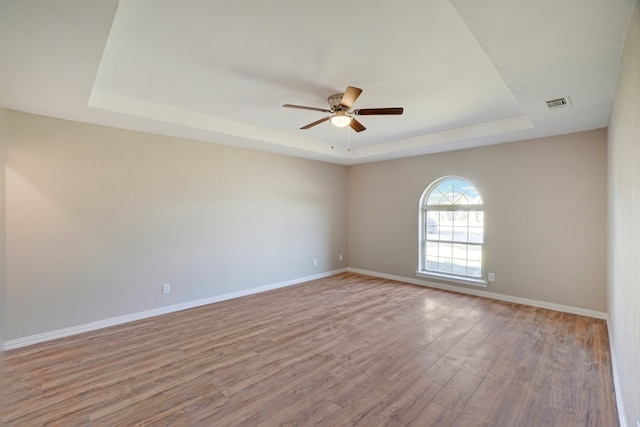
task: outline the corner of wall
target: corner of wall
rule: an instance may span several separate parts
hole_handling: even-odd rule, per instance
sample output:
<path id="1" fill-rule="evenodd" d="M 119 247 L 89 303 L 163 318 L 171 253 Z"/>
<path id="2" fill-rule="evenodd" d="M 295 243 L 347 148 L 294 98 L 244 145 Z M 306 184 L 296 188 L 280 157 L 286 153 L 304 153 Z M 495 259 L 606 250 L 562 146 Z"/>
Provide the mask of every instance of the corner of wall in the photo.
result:
<path id="1" fill-rule="evenodd" d="M 640 191 L 640 176 L 636 172 L 640 163 L 640 148 L 637 143 L 640 133 L 640 129 L 637 125 L 637 118 L 640 113 L 640 21 L 640 1 L 635 0 L 625 41 L 618 80 L 607 131 L 608 143 L 608 169 L 607 176 L 608 188 L 607 299 L 609 338 L 616 397 L 621 426 L 635 427 L 640 421 L 640 386 L 637 380 L 640 369 L 640 318 L 636 315 L 640 309 L 640 295 L 637 291 L 637 284 L 640 279 L 640 268 L 637 263 L 638 249 L 636 236 L 640 235 L 640 228 L 637 218 L 640 213 L 640 202 L 634 195 Z"/>
<path id="2" fill-rule="evenodd" d="M 6 278 L 5 269 L 6 263 L 5 250 L 6 246 L 5 219 L 5 148 L 7 136 L 8 119 L 6 110 L 0 108 L 0 200 L 0 236 L 3 236 L 0 240 L 0 349 L 4 341 L 5 333 L 4 329 L 6 324 L 5 317 L 6 309 L 5 305 Z M 0 383 L 3 376 L 2 352 L 0 350 Z M 2 419 L 3 409 L 1 399 L 0 402 L 0 420 Z"/>

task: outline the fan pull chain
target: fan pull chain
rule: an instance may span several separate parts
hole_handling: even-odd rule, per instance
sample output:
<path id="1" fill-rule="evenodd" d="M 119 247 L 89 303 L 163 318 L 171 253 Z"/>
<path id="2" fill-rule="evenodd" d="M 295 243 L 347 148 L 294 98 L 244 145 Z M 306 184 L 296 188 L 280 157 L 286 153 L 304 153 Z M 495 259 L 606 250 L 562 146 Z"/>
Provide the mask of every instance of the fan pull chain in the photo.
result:
<path id="1" fill-rule="evenodd" d="M 350 143 L 350 138 L 351 132 L 350 132 L 348 127 L 347 127 L 348 143 L 348 152 L 352 151 L 351 150 Z"/>
<path id="2" fill-rule="evenodd" d="M 331 148 L 334 149 L 335 147 L 335 131 L 333 126 L 331 126 L 332 141 Z"/>

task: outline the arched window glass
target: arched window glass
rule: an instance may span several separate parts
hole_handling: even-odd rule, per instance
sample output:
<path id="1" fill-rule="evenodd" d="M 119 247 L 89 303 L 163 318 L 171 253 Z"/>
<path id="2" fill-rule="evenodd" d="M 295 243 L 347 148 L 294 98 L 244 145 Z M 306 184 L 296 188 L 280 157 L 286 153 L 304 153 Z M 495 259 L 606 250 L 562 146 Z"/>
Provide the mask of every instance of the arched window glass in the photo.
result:
<path id="1" fill-rule="evenodd" d="M 483 282 L 484 207 L 482 199 L 476 188 L 464 178 L 456 177 L 444 177 L 433 182 L 424 192 L 420 201 L 420 248 L 419 273 L 424 273 L 454 278 L 469 279 L 473 282 Z"/>

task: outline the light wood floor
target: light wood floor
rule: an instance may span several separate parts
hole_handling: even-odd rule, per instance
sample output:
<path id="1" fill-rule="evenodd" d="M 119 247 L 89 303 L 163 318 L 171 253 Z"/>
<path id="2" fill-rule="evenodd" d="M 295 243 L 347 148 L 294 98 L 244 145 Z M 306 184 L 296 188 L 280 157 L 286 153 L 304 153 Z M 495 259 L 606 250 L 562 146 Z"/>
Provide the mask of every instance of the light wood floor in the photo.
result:
<path id="1" fill-rule="evenodd" d="M 398 283 L 360 275 L 347 273 L 316 281 L 5 352 L 5 424 L 10 425 L 183 425 L 224 426 L 234 425 L 419 426 L 618 426 L 605 322 L 589 318 Z"/>

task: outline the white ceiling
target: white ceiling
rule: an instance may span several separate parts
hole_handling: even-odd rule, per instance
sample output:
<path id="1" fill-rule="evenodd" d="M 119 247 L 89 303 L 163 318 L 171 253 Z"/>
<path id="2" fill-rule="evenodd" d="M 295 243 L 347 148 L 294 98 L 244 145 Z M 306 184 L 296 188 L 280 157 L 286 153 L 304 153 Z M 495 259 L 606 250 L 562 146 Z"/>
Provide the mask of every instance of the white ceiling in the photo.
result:
<path id="1" fill-rule="evenodd" d="M 388 0 L 311 2 L 288 0 L 217 1 L 207 0 L 46 0 L 0 0 L 0 102 L 5 108 L 79 121 L 257 149 L 343 164 L 352 164 L 499 143 L 605 127 L 608 121 L 624 39 L 635 0 Z M 323 123 L 306 131 L 298 128 L 327 115 L 321 112 L 281 108 L 286 103 L 327 108 L 327 97 L 351 85 L 364 89 L 353 108 L 405 107 L 402 116 L 364 116 L 357 118 L 368 130 L 358 133 Z M 571 106 L 549 111 L 545 100 L 569 95 Z"/>

